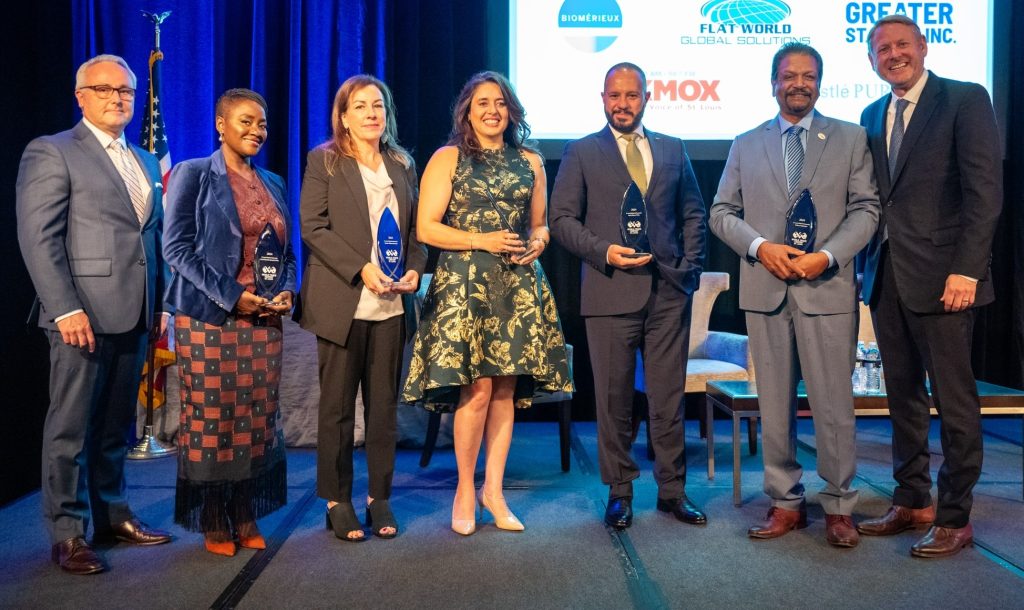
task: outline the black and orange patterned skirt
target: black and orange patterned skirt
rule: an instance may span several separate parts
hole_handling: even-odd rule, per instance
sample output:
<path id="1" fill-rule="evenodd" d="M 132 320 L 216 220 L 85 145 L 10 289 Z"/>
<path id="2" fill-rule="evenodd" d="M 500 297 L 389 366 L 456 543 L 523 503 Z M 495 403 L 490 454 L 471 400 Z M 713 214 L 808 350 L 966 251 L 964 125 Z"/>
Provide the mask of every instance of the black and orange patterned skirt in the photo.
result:
<path id="1" fill-rule="evenodd" d="M 283 431 L 280 427 L 279 391 L 282 363 L 282 329 L 279 317 L 263 318 L 258 326 L 251 316 L 229 316 L 222 326 L 212 325 L 180 313 L 174 319 L 175 347 L 181 384 L 181 404 L 175 522 L 192 531 L 211 532 L 230 531 L 278 509 L 287 502 L 287 478 Z"/>

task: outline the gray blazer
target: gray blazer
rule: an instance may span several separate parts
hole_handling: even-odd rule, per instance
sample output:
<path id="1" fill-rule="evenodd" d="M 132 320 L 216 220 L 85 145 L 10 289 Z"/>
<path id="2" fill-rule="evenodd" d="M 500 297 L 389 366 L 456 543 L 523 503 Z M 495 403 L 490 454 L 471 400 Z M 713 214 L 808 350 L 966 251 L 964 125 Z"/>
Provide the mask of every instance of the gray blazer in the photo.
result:
<path id="1" fill-rule="evenodd" d="M 54 318 L 81 308 L 88 314 L 93 332 L 109 334 L 131 331 L 144 311 L 145 324 L 151 326 L 154 312 L 171 310 L 161 299 L 170 273 L 160 254 L 163 214 L 161 176 L 157 160 L 147 151 L 128 143 L 152 188 L 141 227 L 122 178 L 95 136 L 82 121 L 74 129 L 31 141 L 22 156 L 16 188 L 18 236 L 21 251 L 39 298 L 39 327 L 56 330 Z"/>
<path id="2" fill-rule="evenodd" d="M 363 266 L 370 261 L 373 243 L 366 192 L 356 161 L 346 157 L 339 157 L 332 176 L 325 168 L 325 151 L 319 147 L 309 152 L 300 197 L 301 236 L 308 250 L 308 258 L 294 317 L 302 327 L 331 342 L 345 346 L 363 285 L 360 273 Z M 422 277 L 426 263 L 426 248 L 415 238 L 417 187 L 415 167 L 406 168 L 385 154 L 384 161 L 398 201 L 400 229 L 406 254 L 405 270 L 415 270 Z M 412 305 L 409 299 L 403 298 L 407 310 Z"/>
<path id="3" fill-rule="evenodd" d="M 750 260 L 740 270 L 740 308 L 748 311 L 765 312 L 775 311 L 788 293 L 802 312 L 809 314 L 829 314 L 853 312 L 856 308 L 854 257 L 873 235 L 878 222 L 879 202 L 865 130 L 857 125 L 825 117 L 816 111 L 808 135 L 800 190 L 809 188 L 816 207 L 818 224 L 815 250 L 826 250 L 834 256 L 839 269 L 828 271 L 812 281 L 785 282 L 775 277 L 760 264 Z M 746 260 L 751 243 L 759 236 L 775 244 L 783 241 L 789 202 L 780 128 L 777 117 L 737 137 L 732 146 L 710 213 L 711 231 Z"/>

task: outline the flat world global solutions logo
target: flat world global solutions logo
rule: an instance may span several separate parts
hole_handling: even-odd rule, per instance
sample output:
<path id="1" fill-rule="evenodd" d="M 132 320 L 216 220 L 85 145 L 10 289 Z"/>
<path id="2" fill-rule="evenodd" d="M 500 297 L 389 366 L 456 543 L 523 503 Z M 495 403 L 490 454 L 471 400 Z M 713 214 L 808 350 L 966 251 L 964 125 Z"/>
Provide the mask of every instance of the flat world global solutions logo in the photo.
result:
<path id="1" fill-rule="evenodd" d="M 781 0 L 710 0 L 701 9 L 701 14 L 713 23 L 727 25 L 764 25 L 777 24 L 791 14 L 791 8 Z"/>
<path id="2" fill-rule="evenodd" d="M 580 51 L 595 53 L 605 50 L 614 43 L 622 29 L 622 12 L 616 0 L 565 0 L 558 11 L 558 26 L 567 42 Z"/>

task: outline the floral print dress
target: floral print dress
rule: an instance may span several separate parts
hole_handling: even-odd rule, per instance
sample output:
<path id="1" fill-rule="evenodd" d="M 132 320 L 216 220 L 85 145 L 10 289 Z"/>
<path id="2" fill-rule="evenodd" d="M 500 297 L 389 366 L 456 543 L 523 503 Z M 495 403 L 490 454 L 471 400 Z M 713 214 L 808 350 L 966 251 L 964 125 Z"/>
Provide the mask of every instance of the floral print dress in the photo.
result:
<path id="1" fill-rule="evenodd" d="M 453 411 L 459 400 L 461 387 L 481 377 L 518 376 L 514 400 L 517 408 L 530 407 L 535 390 L 573 391 L 571 371 L 567 360 L 565 343 L 550 285 L 538 261 L 524 267 L 483 250 L 465 251 L 442 251 L 422 308 L 420 324 L 415 336 L 413 352 L 402 400 L 420 405 L 431 411 Z M 480 162 L 460 153 L 445 221 L 449 226 L 465 231 L 484 233 L 511 227 L 525 233 L 535 178 L 531 165 L 522 150 L 507 147 L 496 151 L 484 151 Z"/>

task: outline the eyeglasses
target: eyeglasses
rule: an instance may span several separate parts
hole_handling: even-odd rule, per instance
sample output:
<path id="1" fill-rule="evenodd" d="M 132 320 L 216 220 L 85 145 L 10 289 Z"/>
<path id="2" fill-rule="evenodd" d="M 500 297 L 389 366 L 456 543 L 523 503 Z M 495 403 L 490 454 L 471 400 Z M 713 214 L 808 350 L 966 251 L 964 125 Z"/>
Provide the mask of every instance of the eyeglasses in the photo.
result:
<path id="1" fill-rule="evenodd" d="M 133 100 L 136 94 L 136 89 L 127 87 L 117 88 L 106 85 L 87 85 L 78 88 L 81 89 L 91 89 L 99 99 L 106 99 L 110 98 L 111 94 L 116 91 L 120 99 Z"/>

